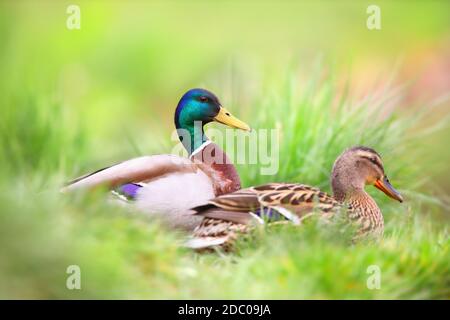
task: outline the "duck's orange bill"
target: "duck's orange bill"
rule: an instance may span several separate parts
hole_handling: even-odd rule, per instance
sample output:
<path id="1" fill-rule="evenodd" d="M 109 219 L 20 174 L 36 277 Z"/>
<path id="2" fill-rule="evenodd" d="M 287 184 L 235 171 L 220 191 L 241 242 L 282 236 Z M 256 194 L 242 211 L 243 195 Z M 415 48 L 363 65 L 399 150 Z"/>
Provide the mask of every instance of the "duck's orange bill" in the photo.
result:
<path id="1" fill-rule="evenodd" d="M 387 177 L 385 175 L 382 179 L 378 179 L 374 184 L 374 186 L 380 190 L 388 196 L 400 202 L 403 202 L 403 198 L 399 192 L 391 185 Z"/>

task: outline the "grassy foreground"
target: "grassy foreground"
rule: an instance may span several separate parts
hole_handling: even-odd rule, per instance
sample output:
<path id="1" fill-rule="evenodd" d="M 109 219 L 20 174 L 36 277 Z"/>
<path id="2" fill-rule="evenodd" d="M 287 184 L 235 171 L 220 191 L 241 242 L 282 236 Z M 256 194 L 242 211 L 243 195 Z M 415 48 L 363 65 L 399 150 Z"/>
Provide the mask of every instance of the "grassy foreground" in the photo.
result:
<path id="1" fill-rule="evenodd" d="M 1 163 L 0 206 L 0 298 L 286 298 L 407 299 L 450 298 L 450 269 L 447 207 L 439 197 L 429 195 L 429 182 L 423 180 L 423 172 L 431 158 L 441 165 L 438 155 L 425 155 L 420 152 L 426 133 L 448 126 L 448 117 L 418 131 L 424 117 L 432 106 L 407 112 L 390 107 L 388 103 L 399 92 L 386 92 L 382 98 L 369 98 L 362 102 L 355 102 L 338 92 L 330 80 L 299 84 L 293 74 L 270 89 L 264 100 L 255 99 L 241 116 L 257 128 L 280 128 L 279 172 L 273 176 L 260 176 L 258 165 L 238 166 L 244 186 L 271 181 L 300 182 L 318 186 L 329 192 L 328 178 L 332 163 L 344 148 L 357 144 L 372 146 L 382 154 L 386 169 L 393 183 L 407 197 L 404 204 L 394 203 L 372 188 L 368 189 L 383 209 L 386 224 L 385 237 L 381 242 L 350 245 L 341 233 L 313 221 L 301 228 L 287 226 L 255 231 L 250 241 L 240 242 L 236 253 L 199 255 L 179 247 L 184 236 L 167 230 L 156 222 L 106 204 L 102 194 L 62 196 L 56 192 L 59 184 L 90 164 L 96 156 L 90 140 L 93 128 L 83 124 L 63 107 L 55 114 L 52 102 L 35 95 L 16 97 L 6 103 L 0 122 Z M 67 268 L 70 264 L 81 267 L 81 290 L 66 289 Z M 369 266 L 376 266 L 381 272 L 380 289 L 368 290 Z M 137 143 L 138 150 L 146 150 L 142 144 Z M 257 113 L 257 119 L 248 117 Z"/>

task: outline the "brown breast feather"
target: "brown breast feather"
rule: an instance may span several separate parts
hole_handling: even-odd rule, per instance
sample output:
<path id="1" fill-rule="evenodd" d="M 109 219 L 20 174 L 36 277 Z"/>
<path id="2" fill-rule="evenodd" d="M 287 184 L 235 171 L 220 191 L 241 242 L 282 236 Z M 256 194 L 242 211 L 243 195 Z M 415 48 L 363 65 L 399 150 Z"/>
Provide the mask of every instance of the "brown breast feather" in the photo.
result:
<path id="1" fill-rule="evenodd" d="M 211 178 L 216 196 L 236 191 L 241 188 L 240 178 L 235 167 L 231 161 L 216 143 L 210 143 L 199 151 L 191 156 L 191 158 L 200 168 L 203 171 Z"/>

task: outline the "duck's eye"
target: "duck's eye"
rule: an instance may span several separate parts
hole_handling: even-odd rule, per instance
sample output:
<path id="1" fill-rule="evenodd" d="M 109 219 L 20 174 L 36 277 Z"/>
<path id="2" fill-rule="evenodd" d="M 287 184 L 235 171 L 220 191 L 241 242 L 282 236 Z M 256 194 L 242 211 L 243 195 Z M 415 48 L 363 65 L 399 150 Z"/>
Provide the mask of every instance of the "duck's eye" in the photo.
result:
<path id="1" fill-rule="evenodd" d="M 199 100 L 202 102 L 207 102 L 208 100 L 208 98 L 204 96 L 200 96 Z"/>
<path id="2" fill-rule="evenodd" d="M 377 162 L 375 158 L 369 158 L 369 159 L 373 164 L 377 164 Z"/>

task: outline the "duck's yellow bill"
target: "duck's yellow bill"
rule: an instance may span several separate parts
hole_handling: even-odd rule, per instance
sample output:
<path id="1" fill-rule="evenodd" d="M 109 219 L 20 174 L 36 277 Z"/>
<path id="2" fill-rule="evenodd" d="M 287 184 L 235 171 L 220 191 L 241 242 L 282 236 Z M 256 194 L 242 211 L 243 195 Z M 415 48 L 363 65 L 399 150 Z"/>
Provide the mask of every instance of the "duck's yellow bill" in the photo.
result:
<path id="1" fill-rule="evenodd" d="M 384 178 L 376 180 L 374 184 L 374 186 L 383 192 L 388 196 L 400 202 L 403 202 L 403 198 L 399 192 L 391 185 L 387 177 L 385 176 Z"/>
<path id="2" fill-rule="evenodd" d="M 233 128 L 235 128 L 247 131 L 251 131 L 251 128 L 244 122 L 240 120 L 235 117 L 226 109 L 222 107 L 221 107 L 219 112 L 215 118 L 214 116 L 214 121 L 224 124 Z"/>

